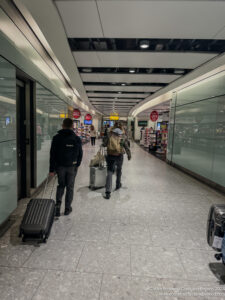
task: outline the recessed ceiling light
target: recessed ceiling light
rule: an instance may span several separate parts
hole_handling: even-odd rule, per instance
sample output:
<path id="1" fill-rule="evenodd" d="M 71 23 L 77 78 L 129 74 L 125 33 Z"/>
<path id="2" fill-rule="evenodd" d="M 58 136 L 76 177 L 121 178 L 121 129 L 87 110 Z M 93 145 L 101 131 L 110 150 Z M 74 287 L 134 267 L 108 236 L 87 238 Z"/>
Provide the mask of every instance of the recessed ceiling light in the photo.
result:
<path id="1" fill-rule="evenodd" d="M 121 94 L 121 92 L 118 92 L 118 94 Z"/>
<path id="2" fill-rule="evenodd" d="M 127 84 L 123 83 L 120 85 L 124 86 Z"/>
<path id="3" fill-rule="evenodd" d="M 82 72 L 88 72 L 86 73 L 92 72 L 92 68 L 82 68 Z"/>
<path id="4" fill-rule="evenodd" d="M 184 74 L 185 71 L 182 69 L 175 69 L 174 72 L 174 74 Z"/>
<path id="5" fill-rule="evenodd" d="M 140 43 L 140 48 L 145 49 L 149 48 L 149 41 L 147 40 L 141 40 Z"/>
<path id="6" fill-rule="evenodd" d="M 2 77 L 0 77 L 0 80 L 4 80 L 4 78 Z"/>
<path id="7" fill-rule="evenodd" d="M 131 73 L 135 73 L 135 69 L 130 69 L 129 72 Z"/>

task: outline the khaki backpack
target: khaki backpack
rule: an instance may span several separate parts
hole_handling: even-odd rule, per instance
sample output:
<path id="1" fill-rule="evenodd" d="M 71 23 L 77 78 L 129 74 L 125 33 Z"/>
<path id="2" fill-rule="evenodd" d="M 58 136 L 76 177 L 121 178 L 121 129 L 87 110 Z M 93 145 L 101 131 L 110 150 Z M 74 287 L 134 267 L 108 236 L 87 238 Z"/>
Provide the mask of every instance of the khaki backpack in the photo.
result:
<path id="1" fill-rule="evenodd" d="M 123 153 L 123 149 L 121 145 L 121 137 L 114 134 L 111 134 L 109 138 L 109 141 L 107 147 L 107 153 L 110 155 L 119 155 Z"/>

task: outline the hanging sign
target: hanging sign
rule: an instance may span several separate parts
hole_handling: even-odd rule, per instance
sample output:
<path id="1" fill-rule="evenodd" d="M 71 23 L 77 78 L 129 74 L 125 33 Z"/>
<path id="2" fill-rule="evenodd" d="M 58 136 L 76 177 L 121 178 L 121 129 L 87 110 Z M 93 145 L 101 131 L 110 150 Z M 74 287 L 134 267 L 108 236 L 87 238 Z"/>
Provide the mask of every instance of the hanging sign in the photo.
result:
<path id="1" fill-rule="evenodd" d="M 154 122 L 158 120 L 159 115 L 157 111 L 152 111 L 150 115 L 150 118 L 152 122 Z"/>
<path id="2" fill-rule="evenodd" d="M 81 115 L 81 113 L 79 109 L 74 109 L 73 112 L 73 118 L 75 119 L 79 119 Z"/>
<path id="3" fill-rule="evenodd" d="M 88 114 L 86 114 L 85 119 L 86 120 L 88 121 L 92 120 L 92 115 Z"/>
<path id="4" fill-rule="evenodd" d="M 110 116 L 110 120 L 114 121 L 119 120 L 119 114 L 115 112 L 113 113 L 111 113 Z"/>

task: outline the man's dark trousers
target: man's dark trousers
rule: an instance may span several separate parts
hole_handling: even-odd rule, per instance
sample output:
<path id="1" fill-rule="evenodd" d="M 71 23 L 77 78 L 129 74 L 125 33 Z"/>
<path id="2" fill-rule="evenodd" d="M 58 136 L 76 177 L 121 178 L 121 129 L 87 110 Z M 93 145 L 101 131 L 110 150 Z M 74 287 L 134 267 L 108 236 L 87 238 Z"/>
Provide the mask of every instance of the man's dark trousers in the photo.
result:
<path id="1" fill-rule="evenodd" d="M 62 166 L 57 168 L 58 182 L 58 184 L 56 196 L 56 207 L 59 208 L 61 207 L 62 199 L 64 192 L 66 186 L 65 208 L 65 210 L 69 210 L 71 206 L 71 204 L 73 200 L 74 188 L 75 178 L 77 173 L 77 169 L 79 169 L 75 166 L 69 167 L 64 167 Z"/>

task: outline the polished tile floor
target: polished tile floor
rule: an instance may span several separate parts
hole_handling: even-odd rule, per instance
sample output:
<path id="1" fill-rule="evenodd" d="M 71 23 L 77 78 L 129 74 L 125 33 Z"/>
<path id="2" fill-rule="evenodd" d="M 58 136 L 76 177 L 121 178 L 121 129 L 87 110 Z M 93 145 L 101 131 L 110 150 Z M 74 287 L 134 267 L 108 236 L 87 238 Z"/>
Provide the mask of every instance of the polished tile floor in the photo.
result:
<path id="1" fill-rule="evenodd" d="M 104 190 L 90 191 L 88 187 L 89 181 L 89 172 L 88 163 L 99 147 L 84 146 L 84 160 L 77 177 L 76 184 L 76 191 L 73 204 L 73 212 L 69 217 L 62 216 L 54 223 L 51 235 L 46 245 L 22 244 L 18 236 L 18 227 L 24 212 L 28 199 L 22 200 L 13 215 L 16 222 L 0 241 L 0 299 L 37 300 L 70 300 L 91 300 L 98 299 L 102 300 L 197 299 L 225 299 L 225 289 L 223 283 L 225 279 L 225 267 L 214 260 L 214 253 L 206 244 L 206 224 L 209 207 L 213 203 L 225 203 L 225 198 L 217 192 L 145 152 L 137 144 L 132 144 L 133 159 L 129 162 L 125 159 L 123 171 L 123 188 L 113 193 L 109 201 L 102 198 Z M 47 192 L 49 197 L 51 185 Z"/>

